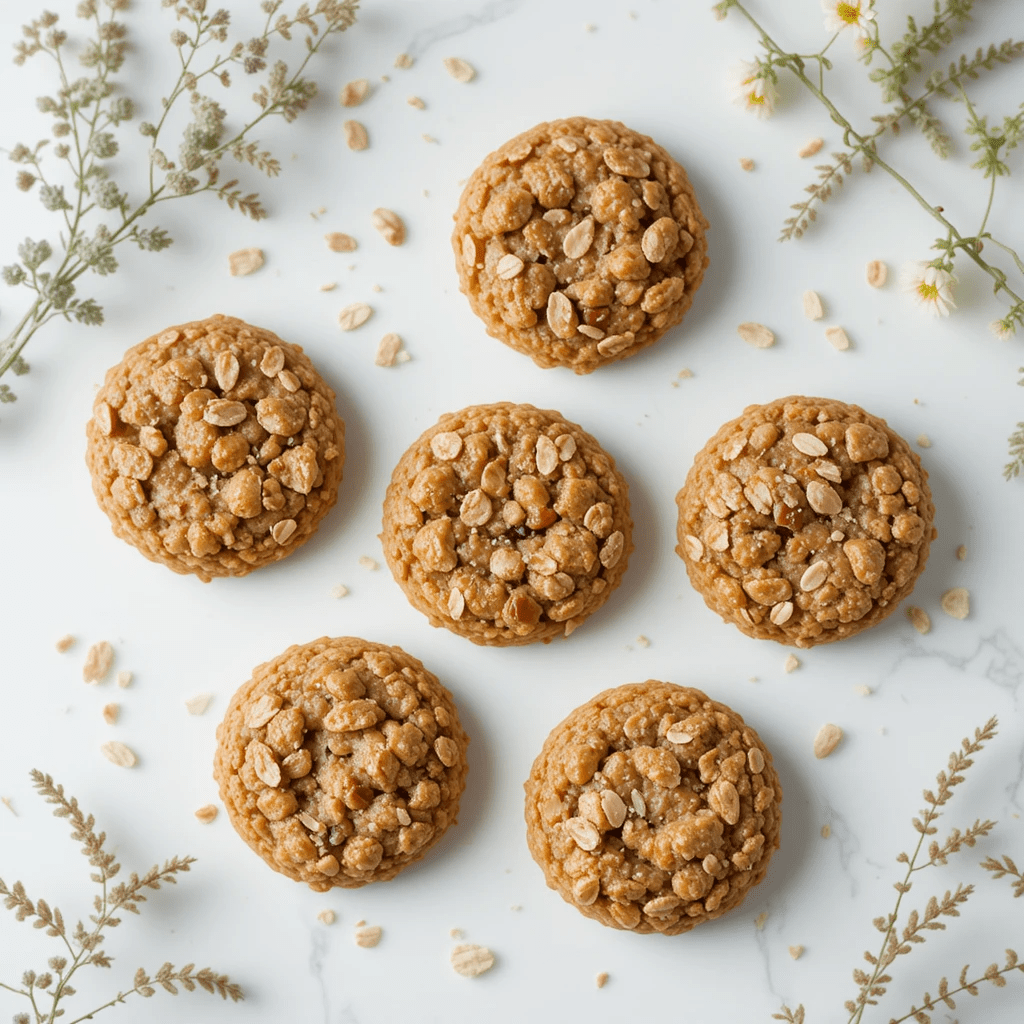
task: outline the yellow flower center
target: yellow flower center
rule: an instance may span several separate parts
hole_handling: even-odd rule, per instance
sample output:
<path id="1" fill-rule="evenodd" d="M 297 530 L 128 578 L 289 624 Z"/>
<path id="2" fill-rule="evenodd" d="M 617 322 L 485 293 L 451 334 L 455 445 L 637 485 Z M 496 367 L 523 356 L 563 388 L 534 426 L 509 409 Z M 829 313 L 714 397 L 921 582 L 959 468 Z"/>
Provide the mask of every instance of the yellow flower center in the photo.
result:
<path id="1" fill-rule="evenodd" d="M 848 25 L 854 25 L 858 23 L 861 15 L 861 3 L 853 4 L 841 2 L 837 4 L 836 11 L 837 16 Z"/>
<path id="2" fill-rule="evenodd" d="M 936 302 L 939 298 L 939 288 L 934 284 L 929 284 L 922 281 L 917 287 L 917 291 L 922 300 L 928 302 Z"/>
<path id="3" fill-rule="evenodd" d="M 763 105 L 765 102 L 765 97 L 752 91 L 748 95 L 747 99 L 749 104 Z"/>

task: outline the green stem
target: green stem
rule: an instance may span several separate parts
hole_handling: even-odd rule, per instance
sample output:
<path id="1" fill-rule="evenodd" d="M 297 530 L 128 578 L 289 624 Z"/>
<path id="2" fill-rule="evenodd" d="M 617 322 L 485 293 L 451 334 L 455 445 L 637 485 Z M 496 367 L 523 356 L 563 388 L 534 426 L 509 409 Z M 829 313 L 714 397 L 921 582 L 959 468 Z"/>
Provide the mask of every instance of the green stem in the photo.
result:
<path id="1" fill-rule="evenodd" d="M 126 992 L 119 992 L 117 996 L 86 1014 L 69 1022 L 69 1024 L 79 1024 L 83 1021 L 92 1019 L 96 1013 L 102 1010 L 124 1002 L 128 996 L 139 992 L 139 988 L 136 987 Z"/>
<path id="2" fill-rule="evenodd" d="M 12 992 L 13 993 L 22 995 L 27 997 L 30 994 L 24 990 L 13 987 L 2 982 L 0 982 L 0 988 L 2 988 Z"/>

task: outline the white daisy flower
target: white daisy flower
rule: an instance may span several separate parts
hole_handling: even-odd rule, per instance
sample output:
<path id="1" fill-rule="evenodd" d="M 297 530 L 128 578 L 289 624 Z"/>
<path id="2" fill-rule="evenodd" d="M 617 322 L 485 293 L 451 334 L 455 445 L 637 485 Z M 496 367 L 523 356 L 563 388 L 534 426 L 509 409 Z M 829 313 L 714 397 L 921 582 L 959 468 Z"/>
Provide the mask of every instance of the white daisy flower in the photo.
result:
<path id="1" fill-rule="evenodd" d="M 873 0 L 822 0 L 822 8 L 826 16 L 824 22 L 826 30 L 832 34 L 848 28 L 853 28 L 858 39 L 866 38 L 869 34 L 869 22 L 874 20 L 875 12 L 872 8 Z"/>
<path id="2" fill-rule="evenodd" d="M 734 101 L 748 111 L 752 111 L 762 118 L 770 116 L 773 111 L 777 96 L 777 91 L 771 79 L 764 76 L 761 65 L 756 62 L 742 62 L 735 71 L 735 76 L 733 85 Z"/>
<path id="3" fill-rule="evenodd" d="M 926 261 L 912 261 L 902 267 L 900 275 L 900 286 L 903 291 L 912 296 L 921 308 L 926 310 L 934 316 L 947 316 L 951 308 L 956 308 L 952 295 L 952 286 L 956 279 L 948 272 L 934 267 Z"/>
<path id="4" fill-rule="evenodd" d="M 1008 319 L 1006 320 L 995 320 L 990 325 L 990 330 L 997 340 L 1004 341 L 1008 341 L 1014 332 L 1014 328 Z"/>

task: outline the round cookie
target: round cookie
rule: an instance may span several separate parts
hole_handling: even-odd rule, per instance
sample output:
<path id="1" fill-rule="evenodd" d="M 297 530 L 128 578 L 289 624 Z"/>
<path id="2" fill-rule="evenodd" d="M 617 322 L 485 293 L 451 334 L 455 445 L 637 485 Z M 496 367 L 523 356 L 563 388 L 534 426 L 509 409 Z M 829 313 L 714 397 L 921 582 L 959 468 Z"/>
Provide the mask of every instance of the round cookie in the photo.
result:
<path id="1" fill-rule="evenodd" d="M 805 648 L 851 636 L 883 620 L 909 592 L 926 565 L 933 529 L 934 507 L 921 461 L 904 440 L 879 419 L 856 406 L 829 399 L 793 396 L 749 407 L 738 418 L 724 425 L 698 454 L 678 495 L 678 553 L 684 559 L 691 581 L 710 608 L 747 635 Z"/>
<path id="2" fill-rule="evenodd" d="M 193 573 L 207 583 L 213 576 L 239 576 L 284 557 L 310 538 L 336 500 L 344 459 L 344 424 L 335 411 L 334 395 L 300 347 L 235 318 L 219 315 L 164 330 L 128 350 L 120 364 L 109 370 L 94 402 L 94 413 L 87 426 L 87 461 L 97 502 L 110 519 L 113 532 L 150 558 L 180 573 Z"/>
<path id="3" fill-rule="evenodd" d="M 461 288 L 489 334 L 530 357 L 541 367 L 566 366 L 582 374 L 632 355 L 656 341 L 688 311 L 708 265 L 706 231 L 708 227 L 685 171 L 667 152 L 647 137 L 617 122 L 577 117 L 540 124 L 512 139 L 486 158 L 468 181 L 457 209 L 452 239 Z"/>
<path id="4" fill-rule="evenodd" d="M 769 751 L 738 714 L 698 690 L 652 680 L 606 690 L 569 714 L 548 736 L 525 784 L 527 836 L 530 852 L 543 871 L 548 885 L 585 915 L 613 927 L 644 933 L 679 934 L 735 908 L 765 875 L 770 858 L 779 845 L 782 793 Z"/>
<path id="5" fill-rule="evenodd" d="M 355 887 L 391 878 L 424 855 L 456 820 L 467 771 L 467 742 L 451 695 L 420 662 L 400 649 L 347 636 L 292 646 L 277 658 L 256 668 L 251 679 L 234 694 L 218 731 L 213 774 L 231 822 L 244 841 L 274 869 L 319 891 Z"/>
<path id="6" fill-rule="evenodd" d="M 502 646 L 527 644 L 569 634 L 604 603 L 621 580 L 633 547 L 627 484 L 596 439 L 557 413 L 522 404 L 503 403 L 470 407 L 444 416 L 412 445 L 398 463 L 386 493 L 381 541 L 389 567 L 412 605 L 426 615 L 433 626 L 443 626 L 479 644 Z"/>

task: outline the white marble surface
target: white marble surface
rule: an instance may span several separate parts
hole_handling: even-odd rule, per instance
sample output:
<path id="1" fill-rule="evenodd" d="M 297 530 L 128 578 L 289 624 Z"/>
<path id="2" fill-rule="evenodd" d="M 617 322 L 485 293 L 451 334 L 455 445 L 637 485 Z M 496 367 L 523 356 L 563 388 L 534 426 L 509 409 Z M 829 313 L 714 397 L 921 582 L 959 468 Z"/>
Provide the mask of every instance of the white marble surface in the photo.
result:
<path id="1" fill-rule="evenodd" d="M 167 205 L 160 219 L 177 241 L 166 254 L 128 254 L 117 277 L 89 281 L 108 310 L 103 329 L 52 325 L 26 351 L 33 373 L 16 381 L 20 401 L 0 410 L 0 493 L 3 497 L 3 686 L 0 788 L 18 815 L 0 805 L 0 875 L 56 902 L 68 917 L 87 913 L 87 864 L 28 784 L 33 765 L 55 774 L 96 815 L 127 870 L 141 870 L 175 852 L 198 856 L 194 871 L 112 935 L 113 968 L 84 979 L 68 1021 L 106 1000 L 142 964 L 209 962 L 245 986 L 247 1001 L 232 1007 L 199 992 L 106 1011 L 110 1020 L 394 1022 L 673 1017 L 695 1022 L 768 1020 L 783 1000 L 806 1003 L 809 1022 L 840 1021 L 861 951 L 878 941 L 870 920 L 892 906 L 897 854 L 916 839 L 909 822 L 949 752 L 973 726 L 998 713 L 1002 729 L 971 772 L 942 824 L 998 818 L 995 832 L 949 865 L 917 875 L 910 906 L 963 881 L 978 887 L 961 918 L 899 964 L 889 998 L 864 1021 L 886 1021 L 967 962 L 981 967 L 1024 942 L 1024 903 L 977 867 L 982 856 L 1007 852 L 1024 864 L 1021 584 L 1021 481 L 1004 483 L 1005 437 L 1021 414 L 1021 342 L 997 343 L 985 327 L 1000 311 L 978 273 L 964 269 L 955 317 L 924 319 L 891 284 L 875 292 L 862 282 L 865 261 L 925 259 L 935 226 L 883 173 L 856 174 L 803 242 L 776 245 L 777 227 L 814 172 L 795 152 L 812 135 L 841 142 L 822 109 L 787 83 L 777 117 L 759 123 L 728 102 L 728 67 L 754 52 L 754 35 L 738 18 L 715 23 L 704 1 L 409 3 L 379 0 L 319 65 L 322 96 L 294 126 L 273 125 L 265 136 L 285 164 L 279 179 L 258 183 L 272 216 L 256 226 L 205 198 Z M 94 388 L 127 346 L 164 326 L 217 311 L 239 315 L 304 345 L 338 392 L 350 447 L 338 508 L 297 555 L 245 579 L 201 584 L 150 564 L 115 538 L 93 502 L 81 451 Z M 924 431 L 940 536 L 913 599 L 933 616 L 932 633 L 919 637 L 900 611 L 860 638 L 800 654 L 801 668 L 784 673 L 785 648 L 746 639 L 706 611 L 674 552 L 674 494 L 706 437 L 745 406 L 797 391 L 863 403 L 911 440 Z M 766 880 L 733 915 L 676 938 L 616 933 L 582 917 L 547 889 L 524 844 L 521 785 L 548 729 L 600 688 L 651 677 L 698 685 L 742 712 L 773 749 L 785 790 L 783 840 Z M 454 692 L 471 738 L 471 770 L 460 821 L 426 860 L 389 884 L 319 896 L 270 871 L 237 839 L 225 817 L 201 826 L 192 812 L 217 797 L 210 769 L 217 720 L 253 665 L 321 634 L 354 634 L 401 645 L 421 658 Z M 580 113 L 619 118 L 654 136 L 686 165 L 711 223 L 709 274 L 685 323 L 643 355 L 586 378 L 541 369 L 484 335 L 458 291 L 447 239 L 462 180 L 493 147 L 541 119 Z M 506 398 L 558 408 L 599 435 L 632 486 L 637 549 L 622 588 L 569 642 L 509 651 L 477 648 L 424 622 L 383 569 L 360 569 L 359 556 L 379 557 L 379 504 L 393 464 L 412 438 L 449 408 Z M 986 189 L 957 130 L 957 154 L 941 166 L 912 131 L 886 143 L 887 153 L 961 224 L 978 222 Z M 172 75 L 171 20 L 154 0 L 136 0 L 128 20 L 137 45 L 126 71 L 144 118 Z M 0 64 L 2 144 L 44 137 L 32 104 L 50 70 Z M 13 169 L 2 163 L 2 263 L 22 237 L 54 228 L 52 216 L 13 189 Z M 6 914 L 0 921 L 0 981 L 42 964 L 52 942 Z M 817 2 L 755 3 L 779 38 L 807 50 L 823 41 Z M 365 75 L 376 84 L 359 116 L 373 141 L 362 154 L 345 150 L 336 95 L 343 82 Z M 135 679 L 130 689 L 83 686 L 79 667 L 89 642 L 108 638 Z M 837 42 L 837 97 L 864 125 L 878 103 L 843 39 Z M 982 3 L 962 48 L 1024 32 L 1020 3 Z M 962 1021 L 1019 1021 L 1024 978 L 956 1009 Z M 473 981 L 448 967 L 452 927 L 496 952 L 497 968 Z M 1019 151 L 992 212 L 995 231 L 1023 245 Z M 983 111 L 1001 117 L 1020 103 L 1021 67 L 1008 67 L 976 86 Z M 803 290 L 815 287 L 854 348 L 837 354 L 799 308 Z M 409 223 L 409 243 L 391 250 L 372 233 L 370 209 L 394 207 Z M 391 370 L 372 365 L 377 341 L 389 329 L 402 333 L 413 361 Z M 249 279 L 227 276 L 226 254 L 252 244 L 267 251 L 267 266 Z M 746 348 L 734 331 L 744 319 L 769 323 L 780 340 L 767 352 Z M 337 331 L 337 309 L 359 299 L 375 305 L 375 318 L 354 334 Z M 97 747 L 115 736 L 138 750 L 142 763 L 130 772 L 104 762 Z M 954 585 L 972 590 L 971 617 L 957 622 L 939 611 L 939 595 Z M 813 759 L 812 739 L 826 720 L 845 729 L 843 745 L 826 762 Z M 453 53 L 478 67 L 471 85 L 456 84 L 440 66 Z M 321 239 L 329 229 L 358 235 L 358 253 L 330 254 Z M 142 145 L 129 130 L 120 177 L 138 182 Z M 385 930 L 377 949 L 357 948 L 352 932 L 361 918 Z M 0 6 L 0 43 L 6 52 L 25 16 Z M 0 332 L 21 316 L 20 295 L 0 290 Z M 216 695 L 204 717 L 189 717 L 183 701 L 202 691 Z M 108 700 L 123 705 L 115 728 L 99 716 Z M 955 129 L 963 109 L 943 101 L 936 107 Z M 68 631 L 80 642 L 63 656 L 53 642 Z M 0 1020 L 22 1008 L 0 991 Z M 391 68 L 400 51 L 417 58 L 411 71 Z M 328 928 L 315 915 L 329 906 L 339 918 Z M 925 1 L 890 6 L 923 13 Z"/>

